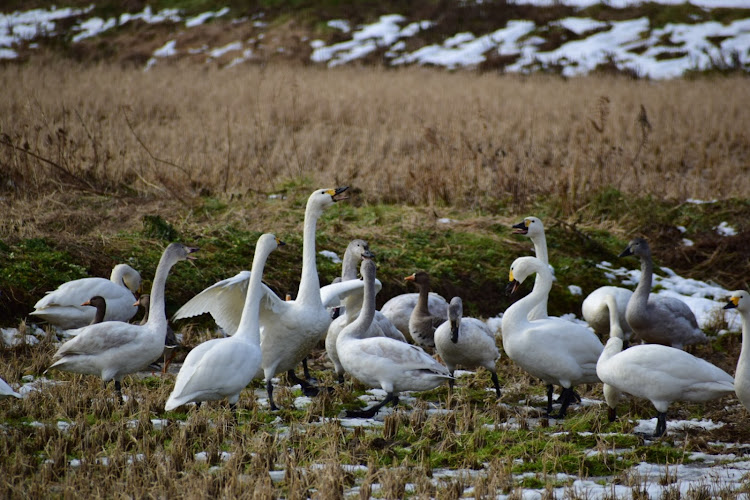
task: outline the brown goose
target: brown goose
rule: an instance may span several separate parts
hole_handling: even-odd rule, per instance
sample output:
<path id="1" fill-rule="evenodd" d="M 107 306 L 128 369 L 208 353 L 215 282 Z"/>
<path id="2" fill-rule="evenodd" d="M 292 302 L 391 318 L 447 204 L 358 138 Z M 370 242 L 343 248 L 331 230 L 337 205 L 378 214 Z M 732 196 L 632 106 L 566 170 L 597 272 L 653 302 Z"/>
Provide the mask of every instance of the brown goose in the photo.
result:
<path id="1" fill-rule="evenodd" d="M 430 282 L 429 273 L 422 271 L 418 271 L 409 276 L 404 279 L 415 283 L 419 289 L 419 296 L 415 307 L 411 314 L 409 322 L 409 332 L 414 342 L 423 347 L 433 349 L 435 345 L 434 337 L 435 329 L 445 321 L 445 316 L 435 316 L 430 313 L 428 306 L 428 300 L 430 289 Z"/>

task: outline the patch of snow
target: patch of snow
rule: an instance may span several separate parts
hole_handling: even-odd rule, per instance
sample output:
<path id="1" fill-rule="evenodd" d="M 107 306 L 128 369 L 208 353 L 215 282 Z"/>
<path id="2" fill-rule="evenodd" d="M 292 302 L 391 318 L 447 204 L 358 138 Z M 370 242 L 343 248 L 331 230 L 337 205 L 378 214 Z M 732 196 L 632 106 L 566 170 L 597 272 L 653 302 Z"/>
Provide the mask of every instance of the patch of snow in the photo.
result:
<path id="1" fill-rule="evenodd" d="M 341 19 L 332 20 L 328 21 L 327 26 L 332 28 L 337 29 L 345 33 L 350 33 L 351 29 L 349 22 L 346 20 Z"/>
<path id="2" fill-rule="evenodd" d="M 569 292 L 573 295 L 578 296 L 582 295 L 583 292 L 581 287 L 577 285 L 569 285 L 568 288 Z"/>
<path id="3" fill-rule="evenodd" d="M 587 32 L 595 30 L 607 26 L 607 23 L 587 18 L 564 18 L 554 23 L 578 35 L 581 35 Z"/>
<path id="4" fill-rule="evenodd" d="M 328 250 L 323 250 L 318 253 L 322 256 L 329 259 L 332 263 L 337 264 L 341 263 L 342 261 L 336 253 Z"/>
<path id="5" fill-rule="evenodd" d="M 153 52 L 153 57 L 169 57 L 177 55 L 176 44 L 176 40 L 170 40 L 163 46 Z"/>
<path id="6" fill-rule="evenodd" d="M 682 242 L 684 246 L 691 247 L 689 246 L 694 246 L 694 242 L 692 240 L 685 238 L 683 238 Z"/>
<path id="7" fill-rule="evenodd" d="M 687 232 L 687 230 L 684 226 L 680 225 L 676 226 L 676 228 L 683 234 Z"/>
<path id="8" fill-rule="evenodd" d="M 685 201 L 688 203 L 695 204 L 710 204 L 715 203 L 719 200 L 715 199 L 711 200 L 703 200 L 691 198 L 689 198 Z"/>
<path id="9" fill-rule="evenodd" d="M 201 25 L 210 19 L 223 16 L 227 14 L 231 10 L 227 7 L 225 7 L 215 12 L 210 11 L 202 13 L 196 16 L 185 21 L 185 26 L 189 28 Z"/>
<path id="10" fill-rule="evenodd" d="M 225 54 L 232 51 L 238 51 L 242 49 L 242 42 L 236 41 L 223 46 L 212 50 L 208 53 L 209 57 L 214 58 L 219 58 Z"/>
<path id="11" fill-rule="evenodd" d="M 732 227 L 725 221 L 713 228 L 722 236 L 733 236 L 737 234 L 736 229 Z"/>

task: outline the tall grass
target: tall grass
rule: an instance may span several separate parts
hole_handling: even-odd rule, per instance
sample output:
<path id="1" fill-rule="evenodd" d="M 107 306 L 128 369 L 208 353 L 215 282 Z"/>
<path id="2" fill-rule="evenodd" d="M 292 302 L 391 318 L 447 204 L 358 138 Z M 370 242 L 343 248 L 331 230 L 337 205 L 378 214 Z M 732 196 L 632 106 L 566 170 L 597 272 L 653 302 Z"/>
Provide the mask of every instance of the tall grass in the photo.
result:
<path id="1" fill-rule="evenodd" d="M 120 196 L 155 196 L 188 203 L 197 196 L 273 192 L 303 181 L 315 185 L 354 184 L 368 201 L 416 204 L 482 205 L 496 199 L 522 204 L 537 195 L 560 197 L 564 209 L 573 210 L 584 202 L 581 194 L 611 185 L 626 193 L 678 199 L 745 196 L 750 190 L 750 179 L 745 174 L 750 147 L 747 134 L 750 109 L 737 103 L 750 102 L 750 88 L 744 78 L 654 82 L 600 76 L 567 80 L 556 77 L 461 73 L 414 69 L 393 71 L 358 68 L 331 70 L 269 66 L 219 70 L 198 66 L 163 66 L 147 72 L 110 66 L 82 66 L 49 62 L 0 69 L 0 190 L 12 198 L 45 196 L 58 191 L 76 190 Z"/>

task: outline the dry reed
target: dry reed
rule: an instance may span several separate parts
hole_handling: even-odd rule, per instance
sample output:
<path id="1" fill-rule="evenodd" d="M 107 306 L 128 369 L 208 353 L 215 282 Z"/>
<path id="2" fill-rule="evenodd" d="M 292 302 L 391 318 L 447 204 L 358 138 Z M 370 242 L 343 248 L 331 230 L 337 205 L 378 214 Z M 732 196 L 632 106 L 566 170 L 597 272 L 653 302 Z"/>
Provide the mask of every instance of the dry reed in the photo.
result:
<path id="1" fill-rule="evenodd" d="M 71 189 L 124 196 L 139 193 L 188 203 L 194 196 L 275 192 L 288 183 L 308 182 L 317 185 L 352 184 L 362 189 L 366 201 L 474 206 L 488 199 L 508 199 L 518 204 L 538 195 L 558 195 L 574 208 L 582 193 L 610 185 L 629 193 L 679 199 L 745 196 L 750 190 L 748 176 L 737 174 L 746 170 L 750 144 L 747 134 L 750 109 L 737 103 L 750 101 L 750 88 L 743 79 L 650 82 L 608 77 L 592 77 L 569 80 L 544 76 L 525 77 L 415 69 L 392 71 L 364 68 L 332 70 L 276 66 L 218 70 L 196 66 L 165 66 L 147 72 L 110 66 L 75 66 L 67 62 L 0 68 L 0 157 L 2 189 L 23 197 L 43 197 L 54 191 Z"/>

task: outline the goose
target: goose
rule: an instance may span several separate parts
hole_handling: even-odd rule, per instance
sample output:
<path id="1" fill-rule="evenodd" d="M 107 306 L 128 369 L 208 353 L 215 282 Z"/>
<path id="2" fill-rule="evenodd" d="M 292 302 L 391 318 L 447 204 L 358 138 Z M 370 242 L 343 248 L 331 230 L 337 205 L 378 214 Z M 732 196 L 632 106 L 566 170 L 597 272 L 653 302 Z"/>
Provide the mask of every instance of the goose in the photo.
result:
<path id="1" fill-rule="evenodd" d="M 447 368 L 418 347 L 410 344 L 385 337 L 366 337 L 367 331 L 375 313 L 375 279 L 376 267 L 373 260 L 365 257 L 359 269 L 364 281 L 364 296 L 362 308 L 357 319 L 343 329 L 337 340 L 337 350 L 340 361 L 347 373 L 364 384 L 373 387 L 378 387 L 388 393 L 384 400 L 365 410 L 348 410 L 346 416 L 358 418 L 371 418 L 384 406 L 389 403 L 397 404 L 399 391 L 422 391 L 432 389 L 452 378 Z"/>
<path id="2" fill-rule="evenodd" d="M 90 324 L 95 324 L 103 322 L 106 315 L 106 300 L 101 296 L 98 295 L 93 297 L 80 305 L 85 306 L 91 306 L 95 308 L 95 313 L 94 318 Z"/>
<path id="3" fill-rule="evenodd" d="M 144 325 L 137 325 L 116 321 L 107 321 L 85 327 L 72 339 L 61 346 L 53 356 L 54 363 L 48 368 L 77 373 L 99 375 L 105 383 L 111 380 L 115 380 L 115 391 L 121 401 L 121 381 L 124 376 L 138 370 L 156 360 L 163 353 L 167 322 L 165 314 L 164 292 L 167 276 L 172 266 L 182 260 L 193 260 L 192 253 L 198 250 L 179 243 L 172 243 L 165 249 L 158 264 L 153 282 L 149 321 Z"/>
<path id="4" fill-rule="evenodd" d="M 674 401 L 705 402 L 734 392 L 734 380 L 731 375 L 712 364 L 679 349 L 658 344 L 645 344 L 632 346 L 623 351 L 624 336 L 621 329 L 611 327 L 609 339 L 597 363 L 596 372 L 603 383 L 618 391 L 651 401 L 658 413 L 654 437 L 661 437 L 666 430 L 666 413 L 670 404 Z M 610 411 L 610 420 L 614 420 L 617 401 L 617 396 L 613 401 L 607 400 Z"/>
<path id="5" fill-rule="evenodd" d="M 408 293 L 395 296 L 388 300 L 382 307 L 380 311 L 405 337 L 409 341 L 413 341 L 409 331 L 409 323 L 411 315 L 418 301 L 419 293 Z M 443 318 L 447 316 L 448 303 L 446 299 L 434 292 L 430 292 L 428 296 L 428 310 L 431 315 Z"/>
<path id="6" fill-rule="evenodd" d="M 363 294 L 358 291 L 347 296 L 343 301 L 343 314 L 333 319 L 328 329 L 325 340 L 326 353 L 333 364 L 339 383 L 342 383 L 345 371 L 339 360 L 336 350 L 336 344 L 339 333 L 358 317 L 362 306 Z M 356 239 L 349 243 L 342 262 L 342 276 L 338 279 L 345 281 L 357 279 L 358 265 L 362 258 L 375 258 L 374 254 L 370 251 L 369 246 L 364 240 Z M 385 336 L 399 341 L 406 342 L 404 335 L 380 312 L 376 311 L 372 322 L 367 332 L 367 336 L 373 337 L 378 336 Z"/>
<path id="7" fill-rule="evenodd" d="M 308 199 L 305 212 L 302 273 L 296 300 L 285 301 L 263 284 L 264 297 L 261 301 L 260 311 L 262 363 L 271 411 L 278 409 L 273 399 L 272 377 L 278 373 L 287 372 L 293 383 L 299 383 L 307 394 L 315 394 L 315 388 L 295 375 L 294 369 L 309 353 L 325 334 L 332 319 L 325 307 L 355 290 L 363 288 L 362 281 L 354 280 L 328 285 L 321 288 L 316 268 L 315 234 L 318 219 L 326 209 L 342 198 L 347 186 L 335 189 L 324 189 L 313 192 Z M 237 329 L 243 309 L 250 272 L 244 270 L 235 276 L 217 283 L 201 292 L 180 308 L 173 319 L 186 318 L 209 312 L 220 327 L 231 336 Z"/>
<path id="8" fill-rule="evenodd" d="M 497 398 L 500 398 L 501 394 L 496 369 L 496 363 L 500 356 L 493 333 L 485 323 L 475 318 L 463 317 L 463 305 L 461 297 L 453 297 L 448 307 L 448 320 L 439 326 L 435 331 L 434 338 L 436 349 L 452 376 L 458 364 L 469 370 L 481 366 L 490 371 Z M 453 388 L 454 380 L 449 378 L 449 387 Z"/>
<path id="9" fill-rule="evenodd" d="M 646 240 L 642 238 L 634 238 L 619 257 L 636 256 L 641 259 L 641 278 L 627 306 L 626 319 L 632 330 L 635 337 L 646 343 L 660 344 L 681 349 L 686 345 L 703 342 L 709 340 L 699 327 L 694 314 L 686 303 L 676 298 L 650 294 L 652 285 L 653 273 L 653 265 L 650 248 Z"/>
<path id="10" fill-rule="evenodd" d="M 164 350 L 162 356 L 164 365 L 161 367 L 158 366 L 158 362 L 153 364 L 156 369 L 161 369 L 162 374 L 167 373 L 168 367 L 171 363 L 175 355 L 180 344 L 172 327 L 168 324 L 167 324 Z M 142 294 L 135 303 L 135 305 L 144 308 L 144 314 L 140 322 L 141 325 L 145 325 L 148 322 L 150 306 L 150 294 Z"/>
<path id="11" fill-rule="evenodd" d="M 19 393 L 15 391 L 0 377 L 0 399 L 11 397 L 15 397 L 21 400 L 22 396 Z"/>
<path id="12" fill-rule="evenodd" d="M 189 352 L 176 378 L 175 385 L 165 404 L 165 410 L 169 411 L 189 402 L 200 402 L 228 398 L 230 407 L 234 413 L 241 392 L 261 370 L 261 359 L 259 312 L 263 295 L 261 278 L 266 261 L 271 252 L 284 243 L 273 235 L 268 233 L 262 235 L 257 242 L 242 317 L 237 331 L 233 336 L 208 340 L 197 346 Z"/>
<path id="13" fill-rule="evenodd" d="M 740 314 L 742 321 L 742 346 L 735 374 L 734 388 L 738 398 L 745 407 L 750 411 L 750 346 L 750 314 L 750 294 L 745 291 L 739 290 L 732 293 L 727 305 L 723 308 L 728 309 L 736 308 Z"/>
<path id="14" fill-rule="evenodd" d="M 556 418 L 564 418 L 569 405 L 575 397 L 573 387 L 580 384 L 599 382 L 596 372 L 596 363 L 603 348 L 602 344 L 590 329 L 559 318 L 551 317 L 534 320 L 529 320 L 527 315 L 542 301 L 546 301 L 552 285 L 552 275 L 548 265 L 534 257 L 520 257 L 512 263 L 509 277 L 515 288 L 531 274 L 536 272 L 538 277 L 531 293 L 510 306 L 506 311 L 502 320 L 502 330 L 503 346 L 508 357 L 533 376 L 541 379 L 548 385 L 547 396 L 548 400 L 547 413 Z M 552 385 L 559 385 L 564 388 L 560 396 L 561 405 L 560 412 L 556 415 L 551 415 L 552 405 Z"/>
<path id="15" fill-rule="evenodd" d="M 107 301 L 107 308 L 104 321 L 129 321 L 137 312 L 137 308 L 132 305 L 136 299 L 134 295 L 139 289 L 141 284 L 140 274 L 133 268 L 125 264 L 118 264 L 113 268 L 110 279 L 95 277 L 75 280 L 63 284 L 54 291 L 48 293 L 34 305 L 35 310 L 30 314 L 64 330 L 75 329 L 91 324 L 95 315 L 95 310 L 80 304 L 94 296 L 101 296 Z"/>
<path id="16" fill-rule="evenodd" d="M 419 289 L 418 299 L 409 319 L 409 332 L 414 342 L 422 347 L 431 349 L 435 347 L 434 334 L 436 328 L 442 324 L 445 320 L 446 315 L 438 316 L 432 315 L 428 306 L 428 298 L 430 287 L 430 282 L 429 273 L 422 271 L 418 271 L 403 279 L 407 281 L 414 282 Z"/>
<path id="17" fill-rule="evenodd" d="M 81 306 L 90 306 L 95 308 L 95 313 L 94 318 L 90 324 L 92 325 L 103 322 L 106 314 L 106 300 L 100 296 L 95 296 L 87 301 L 82 303 Z M 69 330 L 63 330 L 62 335 L 65 337 L 72 337 L 78 335 L 85 327 Z"/>

